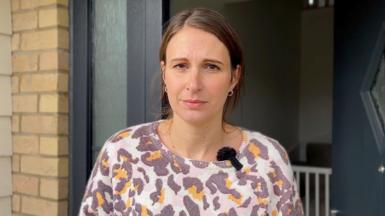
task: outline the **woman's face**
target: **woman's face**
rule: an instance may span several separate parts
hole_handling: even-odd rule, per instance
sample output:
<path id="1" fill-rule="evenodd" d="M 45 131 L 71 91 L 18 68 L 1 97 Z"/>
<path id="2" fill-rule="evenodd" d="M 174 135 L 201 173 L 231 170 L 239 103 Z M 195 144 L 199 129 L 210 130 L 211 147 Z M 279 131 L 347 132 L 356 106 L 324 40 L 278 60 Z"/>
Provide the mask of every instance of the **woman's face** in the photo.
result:
<path id="1" fill-rule="evenodd" d="M 232 69 L 228 49 L 217 37 L 212 34 L 196 28 L 185 26 L 177 33 L 170 40 L 166 50 L 166 62 L 161 61 L 161 67 L 169 101 L 173 112 L 173 115 L 193 124 L 202 124 L 215 120 L 222 120 L 223 107 L 229 93 L 237 83 L 240 71 L 240 65 L 236 69 L 232 74 Z"/>

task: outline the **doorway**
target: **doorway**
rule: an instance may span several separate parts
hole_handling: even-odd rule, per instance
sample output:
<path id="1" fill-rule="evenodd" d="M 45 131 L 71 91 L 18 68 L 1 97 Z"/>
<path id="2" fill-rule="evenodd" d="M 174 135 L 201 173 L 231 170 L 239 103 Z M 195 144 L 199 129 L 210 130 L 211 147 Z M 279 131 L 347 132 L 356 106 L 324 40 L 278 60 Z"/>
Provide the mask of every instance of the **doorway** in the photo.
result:
<path id="1" fill-rule="evenodd" d="M 333 86 L 333 58 L 334 10 L 332 2 L 317 1 L 311 5 L 305 4 L 301 1 L 262 1 L 252 0 L 212 1 L 170 0 L 170 17 L 184 9 L 199 7 L 209 8 L 220 12 L 238 32 L 243 46 L 245 61 L 245 91 L 239 106 L 229 119 L 234 123 L 253 130 L 259 131 L 278 140 L 286 149 L 290 156 L 297 179 L 306 215 L 327 215 L 330 209 L 330 190 L 332 130 Z"/>
<path id="2" fill-rule="evenodd" d="M 204 7 L 216 10 L 225 16 L 230 23 L 238 32 L 243 46 L 246 66 L 245 71 L 245 91 L 240 105 L 230 118 L 231 121 L 247 128 L 259 131 L 278 140 L 289 152 L 292 162 L 304 164 L 307 160 L 306 145 L 311 144 L 315 146 L 328 145 L 319 149 L 325 149 L 328 158 L 319 159 L 328 161 L 313 161 L 312 163 L 330 165 L 330 155 L 332 120 L 333 50 L 333 8 L 325 5 L 321 8 L 303 8 L 303 1 L 290 2 L 284 1 L 275 1 L 271 2 L 247 0 L 237 1 L 212 1 L 170 0 L 170 17 L 180 10 L 197 7 Z"/>
<path id="3" fill-rule="evenodd" d="M 109 2 L 95 0 L 81 3 L 73 1 L 73 14 L 79 17 L 73 19 L 72 28 L 79 28 L 73 39 L 75 43 L 72 48 L 73 67 L 72 71 L 72 96 L 71 151 L 71 198 L 72 212 L 75 212 L 87 178 L 92 166 L 92 160 L 98 153 L 103 141 L 119 128 L 154 119 L 153 109 L 161 104 L 152 97 L 160 90 L 152 85 L 158 71 L 157 52 L 160 40 L 162 23 L 166 17 L 171 16 L 181 9 L 201 6 L 216 10 L 223 14 L 239 32 L 244 49 L 246 59 L 246 90 L 240 105 L 230 118 L 231 122 L 253 130 L 259 131 L 278 140 L 288 151 L 293 164 L 307 164 L 306 144 L 312 143 L 330 147 L 331 138 L 332 68 L 327 66 L 332 64 L 332 53 L 328 54 L 333 46 L 330 36 L 332 32 L 332 8 L 321 11 L 304 10 L 302 1 L 277 1 L 237 0 L 215 1 L 203 0 L 195 1 L 181 0 L 159 1 L 120 1 L 119 13 L 111 14 L 114 9 L 109 8 Z M 120 51 L 108 56 L 113 44 L 109 44 L 108 38 L 121 33 L 120 43 L 115 43 Z M 98 19 L 94 16 L 98 13 L 97 17 L 102 18 L 104 13 L 109 13 L 112 22 L 118 15 L 117 26 L 109 26 L 108 19 Z M 323 29 L 313 24 L 315 19 L 320 21 L 319 25 L 329 24 Z M 111 98 L 113 103 L 106 106 L 103 100 Z M 125 57 L 128 63 L 110 62 L 109 60 L 124 62 Z M 101 30 L 99 37 L 95 36 L 97 30 Z M 103 56 L 112 57 L 117 54 L 117 58 L 104 58 Z M 308 31 L 302 31 L 311 27 L 315 28 Z M 326 157 L 331 157 L 327 152 Z M 112 120 L 118 119 L 118 123 Z"/>

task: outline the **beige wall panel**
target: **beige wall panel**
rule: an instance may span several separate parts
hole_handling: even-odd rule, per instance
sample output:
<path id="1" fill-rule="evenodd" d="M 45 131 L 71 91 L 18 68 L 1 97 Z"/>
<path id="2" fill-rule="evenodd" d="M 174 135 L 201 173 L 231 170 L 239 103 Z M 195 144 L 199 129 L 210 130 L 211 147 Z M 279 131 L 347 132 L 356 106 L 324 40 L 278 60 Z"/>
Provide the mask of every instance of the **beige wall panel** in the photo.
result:
<path id="1" fill-rule="evenodd" d="M 7 76 L 0 75 L 0 99 L 1 103 L 0 110 L 0 116 L 10 116 L 12 115 L 11 104 L 11 77 Z"/>
<path id="2" fill-rule="evenodd" d="M 9 157 L 0 157 L 0 168 L 1 176 L 0 193 L 0 197 L 9 196 L 12 194 L 11 175 L 11 158 Z"/>
<path id="3" fill-rule="evenodd" d="M 0 117 L 0 156 L 11 156 L 12 152 L 11 128 L 11 117 Z"/>
<path id="4" fill-rule="evenodd" d="M 0 33 L 10 35 L 11 33 L 11 10 L 10 1 L 12 0 L 0 0 Z"/>
<path id="5" fill-rule="evenodd" d="M 11 74 L 11 37 L 6 35 L 1 35 L 0 33 L 0 74 L 12 75 Z M 1 5 L 0 7 L 1 9 Z"/>
<path id="6" fill-rule="evenodd" d="M 9 197 L 3 197 L 5 198 L 0 198 L 0 205 L 1 215 L 4 216 L 9 216 L 13 215 L 11 213 L 11 198 Z"/>

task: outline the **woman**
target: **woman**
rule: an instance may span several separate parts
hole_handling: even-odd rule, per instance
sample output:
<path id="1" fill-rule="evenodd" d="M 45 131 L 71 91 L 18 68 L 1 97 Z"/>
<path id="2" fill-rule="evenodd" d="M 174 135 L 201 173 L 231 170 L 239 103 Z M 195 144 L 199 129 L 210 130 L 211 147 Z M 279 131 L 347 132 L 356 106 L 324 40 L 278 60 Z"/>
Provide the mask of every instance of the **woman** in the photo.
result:
<path id="1" fill-rule="evenodd" d="M 160 51 L 160 64 L 162 75 L 163 98 L 166 102 L 165 114 L 167 119 L 135 126 L 122 130 L 111 137 L 103 147 L 90 177 L 80 210 L 80 215 L 199 215 L 303 215 L 301 204 L 286 151 L 274 140 L 257 132 L 247 130 L 227 123 L 224 119 L 227 112 L 237 104 L 243 84 L 243 59 L 239 41 L 235 32 L 219 13 L 206 9 L 194 9 L 179 13 L 171 19 L 164 33 Z M 230 153 L 233 148 L 237 154 L 229 157 L 222 161 L 217 161 L 217 153 L 226 146 L 230 150 L 223 153 Z"/>

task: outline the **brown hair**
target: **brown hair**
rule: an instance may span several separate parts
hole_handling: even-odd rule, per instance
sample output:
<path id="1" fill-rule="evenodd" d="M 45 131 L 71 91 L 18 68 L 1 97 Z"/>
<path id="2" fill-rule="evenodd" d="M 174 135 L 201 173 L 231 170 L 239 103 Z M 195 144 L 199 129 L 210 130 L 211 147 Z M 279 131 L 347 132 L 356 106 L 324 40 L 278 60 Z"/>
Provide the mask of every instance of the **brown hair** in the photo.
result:
<path id="1" fill-rule="evenodd" d="M 233 95 L 226 100 L 223 112 L 223 121 L 229 110 L 233 110 L 239 102 L 242 88 L 243 90 L 244 83 L 244 68 L 243 55 L 239 38 L 235 31 L 225 19 L 222 15 L 215 11 L 203 8 L 196 8 L 194 9 L 181 11 L 169 20 L 165 29 L 164 28 L 159 54 L 160 61 L 166 62 L 166 50 L 169 42 L 174 35 L 181 30 L 184 26 L 188 26 L 203 30 L 214 35 L 225 45 L 229 52 L 230 56 L 231 66 L 234 72 L 238 65 L 241 66 L 241 69 L 238 82 L 233 90 Z M 162 118 L 166 118 L 170 116 L 171 112 L 171 109 L 165 89 L 165 84 L 162 78 L 162 87 L 161 91 L 162 97 Z"/>

